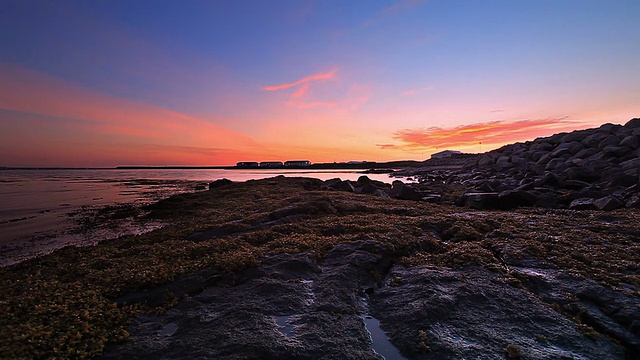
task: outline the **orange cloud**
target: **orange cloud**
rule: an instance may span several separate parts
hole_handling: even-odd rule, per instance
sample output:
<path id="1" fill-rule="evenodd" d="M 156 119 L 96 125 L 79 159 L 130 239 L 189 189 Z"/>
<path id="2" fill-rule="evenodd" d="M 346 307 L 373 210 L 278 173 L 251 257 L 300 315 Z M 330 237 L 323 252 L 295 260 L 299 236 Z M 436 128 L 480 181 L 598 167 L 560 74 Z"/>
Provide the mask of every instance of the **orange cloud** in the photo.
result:
<path id="1" fill-rule="evenodd" d="M 174 153 L 181 153 L 184 157 L 180 163 L 193 163 L 197 158 L 198 164 L 230 163 L 234 160 L 223 156 L 218 156 L 208 159 L 204 156 L 213 154 L 212 149 L 216 149 L 215 154 L 228 154 L 232 152 L 251 151 L 256 152 L 261 146 L 244 134 L 229 130 L 211 122 L 160 107 L 109 95 L 88 89 L 45 74 L 12 64 L 0 63 L 0 109 L 20 114 L 35 114 L 43 116 L 39 126 L 34 126 L 30 133 L 43 135 L 33 142 L 57 142 L 57 147 L 65 147 L 74 142 L 93 140 L 115 148 L 114 143 L 120 143 L 134 155 L 137 147 L 145 145 L 147 149 L 157 149 L 164 146 L 168 151 L 146 152 L 147 163 L 163 163 L 164 157 Z M 59 133 L 58 137 L 65 137 L 65 142 L 58 139 L 47 140 L 46 132 L 50 132 L 57 128 L 63 128 L 76 134 L 75 139 L 68 139 L 64 133 Z M 0 119 L 0 127 L 9 128 L 16 117 L 5 114 Z M 96 152 L 96 156 L 108 156 Z"/>
<path id="2" fill-rule="evenodd" d="M 479 143 L 490 145 L 511 143 L 519 141 L 532 140 L 537 137 L 548 136 L 558 132 L 574 130 L 582 126 L 586 128 L 590 125 L 562 117 L 563 118 L 554 118 L 530 120 L 523 120 L 512 122 L 497 121 L 459 126 L 452 128 L 431 127 L 424 129 L 411 129 L 401 130 L 394 133 L 394 138 L 402 142 L 402 144 L 378 144 L 379 149 L 398 149 L 405 150 L 468 147 Z"/>
<path id="3" fill-rule="evenodd" d="M 336 73 L 337 69 L 333 69 L 333 70 L 326 73 L 321 73 L 308 76 L 299 80 L 295 82 L 272 86 L 263 87 L 264 90 L 271 91 L 285 89 L 293 87 L 313 81 L 329 79 L 334 78 Z"/>

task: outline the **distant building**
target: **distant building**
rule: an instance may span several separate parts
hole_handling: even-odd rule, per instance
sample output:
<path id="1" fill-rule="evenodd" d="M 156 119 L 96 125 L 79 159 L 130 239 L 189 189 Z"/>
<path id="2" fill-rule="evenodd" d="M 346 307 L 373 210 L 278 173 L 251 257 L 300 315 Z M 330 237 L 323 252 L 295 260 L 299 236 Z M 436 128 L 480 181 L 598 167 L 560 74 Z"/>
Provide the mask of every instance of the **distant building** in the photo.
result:
<path id="1" fill-rule="evenodd" d="M 257 168 L 259 167 L 259 163 L 257 162 L 238 162 L 236 165 L 236 167 L 241 168 Z"/>
<path id="2" fill-rule="evenodd" d="M 311 165 L 311 162 L 307 160 L 295 160 L 291 161 L 286 161 L 284 164 L 285 167 L 307 167 Z"/>
<path id="3" fill-rule="evenodd" d="M 347 164 L 352 165 L 362 164 L 366 163 L 366 161 L 362 161 L 350 160 L 352 161 L 348 161 Z"/>
<path id="4" fill-rule="evenodd" d="M 462 154 L 462 152 L 461 151 L 449 150 L 446 150 L 439 152 L 431 155 L 431 159 L 438 159 L 452 157 L 450 156 Z"/>
<path id="5" fill-rule="evenodd" d="M 260 162 L 259 166 L 262 168 L 279 168 L 284 166 L 283 162 L 279 161 L 267 161 L 263 162 Z"/>

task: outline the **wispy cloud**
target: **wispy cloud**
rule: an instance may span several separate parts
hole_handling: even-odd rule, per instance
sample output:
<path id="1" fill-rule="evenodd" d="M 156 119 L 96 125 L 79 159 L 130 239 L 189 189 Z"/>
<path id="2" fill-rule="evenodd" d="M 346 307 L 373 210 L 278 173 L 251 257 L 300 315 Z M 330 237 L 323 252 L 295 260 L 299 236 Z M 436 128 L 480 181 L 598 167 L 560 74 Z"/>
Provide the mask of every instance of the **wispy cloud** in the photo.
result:
<path id="1" fill-rule="evenodd" d="M 309 88 L 309 84 L 304 84 L 304 85 L 300 87 L 297 91 L 291 94 L 291 97 L 294 98 L 303 98 L 307 96 Z"/>
<path id="2" fill-rule="evenodd" d="M 427 86 L 423 87 L 414 89 L 409 89 L 401 92 L 401 95 L 404 96 L 412 96 L 424 91 L 426 91 L 433 90 L 433 86 Z"/>
<path id="3" fill-rule="evenodd" d="M 328 72 L 316 74 L 305 77 L 297 81 L 291 83 L 287 83 L 278 85 L 270 86 L 263 87 L 264 90 L 271 91 L 286 89 L 307 83 L 314 81 L 330 79 L 334 78 L 337 71 L 337 69 L 334 69 Z"/>
<path id="4" fill-rule="evenodd" d="M 393 137 L 401 142 L 400 144 L 376 144 L 381 149 L 400 149 L 404 150 L 466 147 L 480 143 L 488 145 L 495 144 L 502 144 L 533 139 L 537 137 L 551 135 L 558 132 L 578 129 L 582 125 L 580 121 L 570 120 L 565 117 L 552 118 L 529 120 L 522 120 L 510 122 L 498 121 L 466 125 L 450 128 L 433 127 L 422 129 L 407 129 L 394 132 Z"/>
<path id="5" fill-rule="evenodd" d="M 286 103 L 287 106 L 300 109 L 308 109 L 322 107 L 333 107 L 337 105 L 338 101 L 312 101 L 308 100 L 310 87 L 313 82 L 335 78 L 337 70 L 337 68 L 325 73 L 320 73 L 308 76 L 292 83 L 263 87 L 264 90 L 271 91 L 281 90 L 298 87 L 294 92 L 289 95 L 289 99 Z"/>
<path id="6" fill-rule="evenodd" d="M 375 16 L 364 23 L 364 27 L 369 27 L 381 22 L 386 18 L 396 13 L 412 9 L 420 5 L 426 1 L 424 0 L 400 0 L 387 7 L 383 9 Z"/>

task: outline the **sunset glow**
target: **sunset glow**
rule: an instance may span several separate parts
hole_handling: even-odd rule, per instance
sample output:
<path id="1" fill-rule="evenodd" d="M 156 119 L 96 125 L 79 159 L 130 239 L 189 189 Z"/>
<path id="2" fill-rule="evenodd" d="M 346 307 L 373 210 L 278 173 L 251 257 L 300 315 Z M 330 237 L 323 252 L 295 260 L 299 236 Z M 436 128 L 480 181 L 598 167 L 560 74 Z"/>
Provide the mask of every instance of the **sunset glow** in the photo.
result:
<path id="1" fill-rule="evenodd" d="M 150 13 L 146 4 L 120 1 L 98 2 L 29 2 L 9 0 L 0 5 L 0 33 L 13 35 L 0 38 L 0 166 L 224 165 L 245 161 L 305 159 L 317 162 L 360 160 L 381 161 L 424 158 L 438 150 L 486 151 L 506 144 L 607 123 L 622 123 L 640 115 L 640 4 L 632 1 L 609 2 L 499 1 L 488 3 L 456 1 L 287 2 L 195 2 L 156 4 Z"/>

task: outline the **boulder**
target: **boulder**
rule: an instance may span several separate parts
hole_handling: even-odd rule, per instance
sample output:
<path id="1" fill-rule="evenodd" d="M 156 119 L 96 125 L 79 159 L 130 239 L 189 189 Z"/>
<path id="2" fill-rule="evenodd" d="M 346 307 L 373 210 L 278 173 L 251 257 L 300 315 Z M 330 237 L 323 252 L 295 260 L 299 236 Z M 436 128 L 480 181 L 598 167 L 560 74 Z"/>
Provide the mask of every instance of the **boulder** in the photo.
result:
<path id="1" fill-rule="evenodd" d="M 367 194 L 371 194 L 375 193 L 378 189 L 376 186 L 371 183 L 366 183 L 368 184 L 364 184 L 359 190 L 360 193 Z"/>
<path id="2" fill-rule="evenodd" d="M 617 209 L 623 207 L 624 205 L 620 200 L 613 196 L 608 196 L 598 199 L 593 203 L 595 207 L 599 210 L 605 211 L 609 211 Z"/>
<path id="3" fill-rule="evenodd" d="M 606 137 L 598 144 L 598 148 L 601 149 L 603 149 L 609 146 L 616 146 L 620 143 L 615 135 L 610 135 Z"/>
<path id="4" fill-rule="evenodd" d="M 575 154 L 575 158 L 584 159 L 589 158 L 589 157 L 594 155 L 600 151 L 599 149 L 593 148 L 584 148 L 577 153 Z"/>
<path id="5" fill-rule="evenodd" d="M 367 176 L 366 175 L 362 175 L 357 179 L 356 184 L 359 187 L 361 187 L 367 184 L 372 184 L 373 181 Z"/>
<path id="6" fill-rule="evenodd" d="M 234 182 L 228 179 L 224 178 L 223 179 L 219 179 L 209 183 L 208 187 L 209 189 L 210 190 L 221 187 L 227 185 L 231 184 Z"/>
<path id="7" fill-rule="evenodd" d="M 629 135 L 622 139 L 619 144 L 620 146 L 624 146 L 635 150 L 639 148 L 640 146 L 640 137 L 632 135 Z"/>
<path id="8" fill-rule="evenodd" d="M 537 202 L 537 197 L 532 193 L 528 191 L 522 190 L 509 190 L 501 192 L 498 196 L 498 208 L 500 209 L 507 210 L 522 206 L 532 206 Z"/>
<path id="9" fill-rule="evenodd" d="M 575 166 L 567 169 L 565 172 L 566 177 L 571 180 L 578 180 L 588 182 L 592 182 L 600 180 L 600 175 L 592 169 L 587 167 L 581 167 Z"/>
<path id="10" fill-rule="evenodd" d="M 401 199 L 406 200 L 413 200 L 417 201 L 422 199 L 422 195 L 420 191 L 411 186 L 405 184 L 401 181 L 397 180 L 392 183 L 390 195 L 393 198 Z"/>
<path id="11" fill-rule="evenodd" d="M 381 189 L 377 189 L 373 194 L 373 195 L 384 198 L 390 198 L 389 194 L 385 191 Z"/>
<path id="12" fill-rule="evenodd" d="M 596 201 L 592 198 L 580 198 L 572 201 L 570 205 L 569 204 L 569 209 L 580 210 L 592 210 L 596 209 L 594 202 Z"/>
<path id="13" fill-rule="evenodd" d="M 494 192 L 488 192 L 482 193 L 474 192 L 472 193 L 467 193 L 463 194 L 461 198 L 456 201 L 456 205 L 461 206 L 469 207 L 470 208 L 483 210 L 486 209 L 497 209 L 499 202 L 498 198 L 500 193 Z"/>
<path id="14" fill-rule="evenodd" d="M 631 153 L 631 149 L 627 147 L 623 146 L 617 146 L 611 145 L 603 148 L 603 151 L 606 155 L 616 157 L 623 157 Z"/>
<path id="15" fill-rule="evenodd" d="M 561 181 L 559 177 L 553 173 L 551 172 L 545 172 L 543 176 L 539 179 L 534 182 L 534 186 L 536 187 L 549 186 L 557 185 Z"/>
<path id="16" fill-rule="evenodd" d="M 355 192 L 355 190 L 353 186 L 350 181 L 346 180 L 345 181 L 341 181 L 330 186 L 330 189 L 341 191 L 351 192 Z"/>
<path id="17" fill-rule="evenodd" d="M 629 120 L 624 126 L 625 128 L 632 129 L 636 129 L 640 128 L 640 118 L 636 118 Z"/>
<path id="18" fill-rule="evenodd" d="M 560 205 L 559 204 L 557 199 L 553 193 L 547 190 L 540 193 L 536 196 L 537 200 L 536 201 L 535 206 L 539 207 L 548 208 L 556 208 Z"/>

